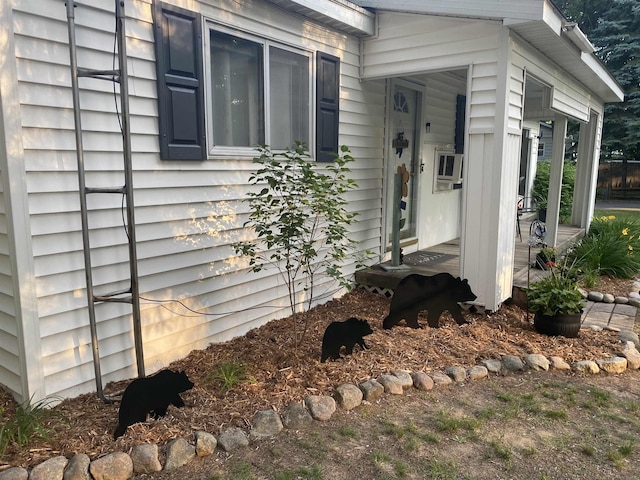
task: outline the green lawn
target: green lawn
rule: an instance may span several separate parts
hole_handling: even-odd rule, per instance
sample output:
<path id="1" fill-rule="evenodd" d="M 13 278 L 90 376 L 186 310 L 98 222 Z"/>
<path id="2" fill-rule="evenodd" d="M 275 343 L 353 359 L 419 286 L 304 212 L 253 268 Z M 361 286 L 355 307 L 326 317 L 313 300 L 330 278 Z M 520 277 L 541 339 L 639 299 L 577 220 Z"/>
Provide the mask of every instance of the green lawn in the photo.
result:
<path id="1" fill-rule="evenodd" d="M 613 215 L 617 218 L 622 219 L 627 219 L 635 221 L 640 222 L 640 210 L 595 210 L 594 217 L 608 216 Z"/>

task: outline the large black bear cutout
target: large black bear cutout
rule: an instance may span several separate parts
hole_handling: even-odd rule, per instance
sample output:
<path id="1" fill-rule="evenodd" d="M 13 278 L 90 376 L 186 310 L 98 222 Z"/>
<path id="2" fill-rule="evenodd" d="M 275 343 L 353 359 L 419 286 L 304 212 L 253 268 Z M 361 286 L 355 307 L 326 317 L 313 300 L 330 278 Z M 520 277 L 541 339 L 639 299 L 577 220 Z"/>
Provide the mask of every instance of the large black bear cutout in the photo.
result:
<path id="1" fill-rule="evenodd" d="M 351 354 L 355 345 L 358 344 L 363 350 L 368 348 L 364 341 L 363 337 L 372 333 L 373 331 L 367 321 L 351 317 L 343 322 L 332 322 L 326 329 L 323 338 L 322 345 L 321 362 L 325 362 L 329 358 L 336 359 L 340 358 L 340 348 L 344 345 L 346 354 Z"/>
<path id="2" fill-rule="evenodd" d="M 406 320 L 407 325 L 413 328 L 420 328 L 417 318 L 420 311 L 428 310 L 428 325 L 433 328 L 438 328 L 440 315 L 446 310 L 452 315 L 458 325 L 470 323 L 463 318 L 458 302 L 466 302 L 475 300 L 477 296 L 473 293 L 466 279 L 454 278 L 450 273 L 441 273 L 431 276 L 427 276 L 416 274 L 411 274 L 403 278 L 394 291 L 388 316 L 383 320 L 383 329 L 389 329 L 398 324 L 402 319 Z"/>
<path id="3" fill-rule="evenodd" d="M 145 422 L 148 414 L 157 419 L 165 415 L 170 404 L 180 408 L 185 405 L 179 394 L 192 388 L 194 384 L 190 381 L 184 371 L 176 372 L 169 370 L 163 370 L 149 377 L 135 379 L 126 388 L 122 397 L 119 410 L 119 423 L 114 433 L 114 440 L 124 434 L 128 426 L 136 423 Z"/>

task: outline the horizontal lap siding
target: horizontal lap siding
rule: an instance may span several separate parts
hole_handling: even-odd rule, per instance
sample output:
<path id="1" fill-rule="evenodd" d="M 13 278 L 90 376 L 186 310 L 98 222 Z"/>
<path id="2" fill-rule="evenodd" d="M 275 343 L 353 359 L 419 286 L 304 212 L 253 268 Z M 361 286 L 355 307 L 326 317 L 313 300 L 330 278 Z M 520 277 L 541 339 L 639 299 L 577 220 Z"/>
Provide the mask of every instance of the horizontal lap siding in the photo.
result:
<path id="1" fill-rule="evenodd" d="M 379 32 L 376 38 L 366 39 L 363 43 L 363 78 L 370 78 L 395 76 L 428 71 L 451 69 L 472 64 L 495 61 L 499 29 L 499 23 L 490 21 L 484 22 L 418 15 L 379 13 Z"/>
<path id="2" fill-rule="evenodd" d="M 589 121 L 591 108 L 599 106 L 600 101 L 592 97 L 588 90 L 571 76 L 561 67 L 520 39 L 514 40 L 513 64 L 519 68 L 526 68 L 528 73 L 548 85 L 552 86 L 551 108 L 568 116 L 585 122 Z"/>
<path id="3" fill-rule="evenodd" d="M 196 348 L 237 336 L 274 318 L 289 315 L 286 289 L 273 269 L 256 274 L 248 273 L 246 261 L 235 258 L 230 243 L 245 235 L 247 181 L 255 166 L 247 159 L 210 159 L 203 162 L 172 162 L 159 160 L 155 70 L 150 0 L 134 0 L 126 3 L 130 85 L 130 98 L 137 247 L 146 370 L 153 371 Z M 51 0 L 15 0 L 16 59 L 18 67 L 27 177 L 44 368 L 48 395 L 72 395 L 95 389 L 86 304 L 73 117 L 64 1 Z M 362 241 L 362 248 L 380 249 L 384 87 L 383 81 L 359 82 L 358 39 L 324 30 L 265 2 L 218 2 L 190 2 L 214 20 L 294 45 L 323 51 L 341 57 L 341 104 L 340 143 L 348 145 L 357 161 L 350 168 L 359 188 L 346 194 L 349 210 L 360 212 L 359 221 L 352 229 L 351 237 Z M 116 186 L 122 184 L 121 136 L 115 113 L 112 83 L 80 78 L 87 186 Z M 97 294 L 127 285 L 128 269 L 120 196 L 89 197 L 92 255 Z M 130 309 L 122 305 L 98 305 L 97 312 L 103 382 L 135 376 Z M 113 1 L 91 0 L 76 6 L 78 66 L 89 68 L 112 68 L 113 28 Z M 333 282 L 323 281 L 317 287 L 327 301 L 337 288 Z M 182 305 L 207 314 L 197 315 Z M 351 263 L 345 270 L 351 274 L 355 267 Z M 157 303 L 174 299 L 182 303 Z"/>

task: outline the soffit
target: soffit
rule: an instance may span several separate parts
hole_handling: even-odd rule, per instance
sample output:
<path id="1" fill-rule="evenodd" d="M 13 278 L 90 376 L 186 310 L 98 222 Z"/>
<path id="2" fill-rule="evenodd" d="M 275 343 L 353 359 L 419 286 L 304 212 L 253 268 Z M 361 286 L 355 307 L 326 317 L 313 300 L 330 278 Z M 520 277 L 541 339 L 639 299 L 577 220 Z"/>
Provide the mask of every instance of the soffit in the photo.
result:
<path id="1" fill-rule="evenodd" d="M 303 16 L 342 32 L 357 36 L 372 35 L 375 33 L 375 14 L 353 3 L 346 0 L 268 0 L 289 12 Z"/>

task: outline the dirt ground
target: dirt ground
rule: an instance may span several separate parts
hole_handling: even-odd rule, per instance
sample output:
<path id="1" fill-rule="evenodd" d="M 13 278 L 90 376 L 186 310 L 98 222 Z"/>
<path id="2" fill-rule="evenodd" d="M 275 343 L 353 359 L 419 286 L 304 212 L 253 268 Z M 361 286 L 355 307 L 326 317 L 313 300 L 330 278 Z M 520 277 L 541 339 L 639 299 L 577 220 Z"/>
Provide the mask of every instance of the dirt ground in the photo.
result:
<path id="1" fill-rule="evenodd" d="M 182 395 L 187 407 L 179 409 L 171 407 L 166 417 L 130 427 L 124 436 L 114 441 L 112 435 L 117 423 L 118 403 L 105 404 L 93 394 L 65 400 L 54 408 L 47 422 L 53 434 L 50 439 L 35 439 L 25 448 L 10 447 L 0 461 L 0 468 L 19 465 L 29 467 L 55 455 L 71 456 L 75 453 L 86 453 L 92 458 L 114 451 L 128 451 L 133 445 L 150 442 L 164 446 L 169 440 L 179 437 L 191 438 L 194 430 L 205 430 L 216 435 L 231 425 L 248 430 L 256 411 L 271 409 L 282 412 L 287 405 L 310 394 L 330 394 L 341 383 L 358 384 L 370 378 L 398 369 L 429 372 L 453 365 L 471 366 L 483 359 L 498 358 L 506 354 L 520 355 L 538 353 L 563 357 L 567 362 L 608 357 L 618 352 L 619 344 L 615 332 L 582 330 L 577 339 L 543 336 L 533 330 L 532 315 L 514 306 L 505 305 L 492 314 L 466 313 L 471 324 L 460 327 L 446 314 L 441 319 L 441 328 L 413 330 L 405 327 L 383 330 L 381 324 L 390 307 L 388 298 L 358 290 L 298 316 L 299 326 L 307 325 L 306 338 L 296 350 L 291 344 L 292 318 L 276 320 L 237 339 L 196 351 L 169 366 L 173 370 L 185 370 L 196 387 Z M 456 402 L 468 402 L 468 406 L 490 404 L 496 397 L 495 389 L 519 390 L 531 377 L 533 391 L 538 388 L 534 374 L 517 377 L 496 377 L 462 388 L 458 386 L 426 394 L 413 391 L 399 399 L 384 399 L 379 411 L 375 405 L 361 407 L 354 412 L 340 412 L 327 424 L 316 426 L 310 432 L 285 432 L 272 443 L 250 447 L 246 452 L 232 456 L 249 462 L 239 466 L 222 453 L 208 460 L 213 466 L 206 467 L 204 461 L 198 461 L 209 476 L 198 477 L 193 472 L 188 478 L 343 478 L 334 467 L 333 449 L 341 450 L 344 446 L 357 464 L 359 452 L 387 449 L 372 446 L 377 434 L 387 444 L 379 428 L 397 420 L 384 416 L 394 411 L 399 423 L 423 410 L 433 413 L 449 403 L 452 390 L 456 392 Z M 375 332 L 365 338 L 370 348 L 334 362 L 319 363 L 322 335 L 329 322 L 344 320 L 353 316 L 368 320 Z M 314 436 L 327 434 L 327 449 L 316 471 L 296 473 L 281 465 L 281 472 L 254 472 L 251 465 L 293 460 L 286 442 L 317 444 Z M 627 295 L 631 281 L 603 280 L 597 289 L 606 293 Z M 376 459 L 363 476 L 367 478 L 400 478 L 405 475 L 393 469 L 387 472 Z M 597 380 L 620 382 L 619 392 L 636 392 L 628 383 L 637 384 L 638 376 L 630 372 L 619 377 L 599 376 Z M 15 410 L 15 404 L 7 394 L 0 397 L 0 421 L 5 422 Z M 523 478 L 506 473 L 485 477 L 476 472 L 472 476 L 412 477 L 407 478 Z M 119 382 L 105 386 L 106 395 L 121 393 L 129 382 Z M 497 421 L 493 431 L 486 434 L 486 438 L 503 438 L 508 433 Z M 473 391 L 484 386 L 491 387 L 478 404 L 473 398 Z M 434 447 L 445 463 L 448 457 L 437 443 Z M 473 460 L 479 453 L 461 452 L 463 459 Z M 369 447 L 350 445 L 357 438 L 368 443 Z M 249 476 L 234 473 L 233 468 L 249 469 Z M 358 473 L 357 466 L 352 465 L 343 475 Z M 463 448 L 455 440 L 446 450 Z M 301 469 L 312 464 L 301 460 Z M 574 478 L 570 477 L 541 476 L 538 478 Z M 359 433 L 348 433 L 344 428 L 352 428 Z M 391 444 L 403 444 L 392 437 Z M 187 477 L 157 476 L 166 479 Z M 572 377 L 565 374 L 558 382 Z M 426 326 L 426 316 L 419 319 Z M 462 405 L 459 413 L 469 409 Z"/>

